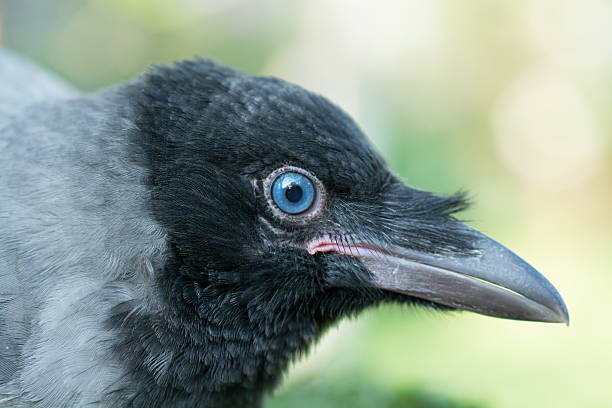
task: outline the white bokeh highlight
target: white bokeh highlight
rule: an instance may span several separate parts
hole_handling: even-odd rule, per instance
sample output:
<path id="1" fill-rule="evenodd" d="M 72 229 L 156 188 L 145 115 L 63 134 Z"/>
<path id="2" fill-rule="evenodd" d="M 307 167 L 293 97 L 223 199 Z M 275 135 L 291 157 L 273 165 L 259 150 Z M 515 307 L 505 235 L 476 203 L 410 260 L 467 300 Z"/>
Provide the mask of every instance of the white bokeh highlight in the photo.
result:
<path id="1" fill-rule="evenodd" d="M 599 126 L 587 99 L 574 84 L 554 71 L 540 67 L 520 78 L 503 92 L 494 109 L 492 119 L 497 149 L 506 166 L 531 183 L 548 190 L 558 191 L 574 186 L 591 176 L 600 166 L 600 152 L 604 141 Z"/>

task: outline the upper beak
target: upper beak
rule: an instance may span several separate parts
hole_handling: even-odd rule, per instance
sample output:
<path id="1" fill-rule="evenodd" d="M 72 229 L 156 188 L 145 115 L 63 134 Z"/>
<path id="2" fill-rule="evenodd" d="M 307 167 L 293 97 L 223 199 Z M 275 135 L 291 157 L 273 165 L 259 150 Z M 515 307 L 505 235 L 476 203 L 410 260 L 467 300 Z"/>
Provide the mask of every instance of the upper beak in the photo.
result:
<path id="1" fill-rule="evenodd" d="M 316 246 L 310 252 L 335 251 L 358 257 L 370 272 L 373 285 L 385 290 L 402 293 L 459 309 L 463 309 L 491 316 L 521 320 L 569 323 L 568 311 L 559 293 L 547 279 L 522 259 L 504 246 L 485 235 L 467 226 L 461 225 L 473 239 L 474 252 L 459 256 L 434 255 L 399 247 L 382 246 L 378 248 L 368 245 L 337 246 L 333 244 Z"/>
<path id="2" fill-rule="evenodd" d="M 395 248 L 376 251 L 363 251 L 362 262 L 370 269 L 374 284 L 383 289 L 406 294 L 456 308 L 468 310 L 491 316 L 521 320 L 569 323 L 569 315 L 563 300 L 557 291 L 547 279 L 526 262 L 507 248 L 489 237 L 469 227 L 465 226 L 475 238 L 474 245 L 476 251 L 468 255 L 455 257 L 431 255 L 403 248 Z"/>

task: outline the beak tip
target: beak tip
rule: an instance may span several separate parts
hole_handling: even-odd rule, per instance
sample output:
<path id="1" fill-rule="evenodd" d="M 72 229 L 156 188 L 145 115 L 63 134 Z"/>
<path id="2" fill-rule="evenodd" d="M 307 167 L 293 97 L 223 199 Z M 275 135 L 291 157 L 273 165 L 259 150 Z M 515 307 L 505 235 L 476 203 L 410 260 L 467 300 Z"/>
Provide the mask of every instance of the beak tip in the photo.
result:
<path id="1" fill-rule="evenodd" d="M 561 304 L 562 308 L 558 312 L 560 319 L 559 323 L 564 323 L 568 328 L 570 325 L 570 319 L 568 311 L 564 303 Z"/>
<path id="2" fill-rule="evenodd" d="M 570 320 L 569 313 L 566 305 L 563 299 L 556 289 L 548 282 L 547 282 L 550 287 L 550 293 L 552 299 L 548 302 L 548 306 L 553 313 L 554 313 L 556 318 L 555 322 L 560 323 L 564 323 L 569 328 Z"/>
<path id="3" fill-rule="evenodd" d="M 569 327 L 570 319 L 568 310 L 562 298 L 553 286 L 547 281 L 546 282 L 548 287 L 544 290 L 539 291 L 541 295 L 537 302 L 542 314 L 534 319 L 532 320 L 555 323 L 562 323 Z"/>
<path id="4" fill-rule="evenodd" d="M 554 295 L 554 298 L 549 298 L 549 302 L 540 305 L 547 309 L 549 316 L 547 321 L 555 323 L 562 323 L 569 327 L 570 321 L 569 313 L 567 308 L 563 300 L 556 290 L 553 289 L 552 295 Z"/>

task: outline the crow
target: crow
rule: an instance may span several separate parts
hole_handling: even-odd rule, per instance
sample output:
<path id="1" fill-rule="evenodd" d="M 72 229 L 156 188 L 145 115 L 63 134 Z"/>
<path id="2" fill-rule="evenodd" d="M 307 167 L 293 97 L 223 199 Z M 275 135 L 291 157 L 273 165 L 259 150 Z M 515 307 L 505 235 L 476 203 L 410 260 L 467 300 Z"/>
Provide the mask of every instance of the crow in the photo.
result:
<path id="1" fill-rule="evenodd" d="M 461 309 L 504 318 L 549 322 L 568 322 L 568 311 L 554 287 L 531 266 L 502 245 L 458 220 L 455 214 L 468 206 L 464 194 L 444 196 L 411 188 L 394 175 L 351 118 L 325 98 L 276 78 L 251 76 L 203 58 L 156 66 L 138 78 L 87 95 L 79 92 L 5 49 L 0 52 L 0 337 L 0 407 L 258 407 L 279 382 L 288 365 L 303 354 L 336 321 L 382 303 L 410 304 L 442 310 Z"/>

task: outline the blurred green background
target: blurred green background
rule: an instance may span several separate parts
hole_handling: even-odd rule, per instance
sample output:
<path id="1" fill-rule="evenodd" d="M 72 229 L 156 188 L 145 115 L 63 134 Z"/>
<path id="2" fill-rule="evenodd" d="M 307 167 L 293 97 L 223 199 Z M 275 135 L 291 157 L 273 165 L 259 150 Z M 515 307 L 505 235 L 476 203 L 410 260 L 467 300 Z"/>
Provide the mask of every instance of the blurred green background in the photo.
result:
<path id="1" fill-rule="evenodd" d="M 612 2 L 606 0 L 476 1 L 409 0 L 369 1 L 343 0 L 262 1 L 232 0 L 61 0 L 0 0 L 2 42 L 88 91 L 132 77 L 154 63 L 169 62 L 197 55 L 209 56 L 253 74 L 276 75 L 328 96 L 353 115 L 396 172 L 417 188 L 449 193 L 468 188 L 476 204 L 462 217 L 518 252 L 551 280 L 565 298 L 572 320 L 570 327 L 493 319 L 466 313 L 445 314 L 390 306 L 370 311 L 331 330 L 305 359 L 290 370 L 284 385 L 267 403 L 267 407 L 612 407 L 612 327 L 610 323 L 612 296 L 612 140 Z"/>

